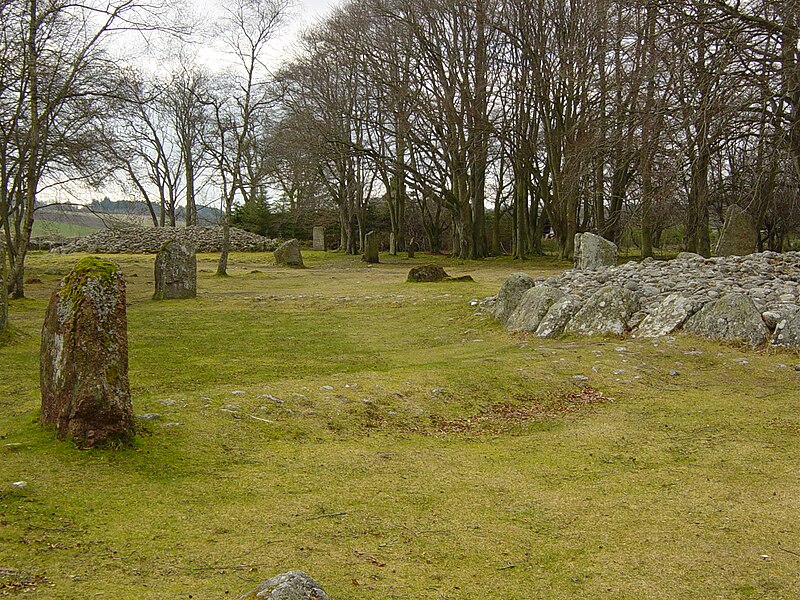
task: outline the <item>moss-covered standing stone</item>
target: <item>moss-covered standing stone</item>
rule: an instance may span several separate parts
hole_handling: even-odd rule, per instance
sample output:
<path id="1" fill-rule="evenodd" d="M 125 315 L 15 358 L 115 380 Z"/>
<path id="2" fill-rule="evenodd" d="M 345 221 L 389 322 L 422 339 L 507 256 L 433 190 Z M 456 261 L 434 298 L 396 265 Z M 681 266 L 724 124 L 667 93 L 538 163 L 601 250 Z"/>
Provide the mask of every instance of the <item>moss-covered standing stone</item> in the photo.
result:
<path id="1" fill-rule="evenodd" d="M 325 232 L 325 228 L 320 226 L 314 226 L 312 232 L 312 249 L 315 251 L 326 251 Z"/>
<path id="2" fill-rule="evenodd" d="M 535 280 L 525 273 L 512 273 L 503 283 L 496 297 L 496 301 L 491 313 L 494 318 L 506 324 L 509 319 L 516 309 L 524 293 L 535 286 Z"/>
<path id="3" fill-rule="evenodd" d="M 80 260 L 52 294 L 42 332 L 40 367 L 40 381 L 42 398 L 41 423 L 54 425 L 59 438 L 72 438 L 79 446 L 90 446 L 110 440 L 123 441 L 134 436 L 134 422 L 128 382 L 127 327 L 125 283 L 118 265 L 92 256 Z"/>
<path id="4" fill-rule="evenodd" d="M 609 335 L 622 336 L 628 329 L 628 322 L 639 307 L 636 297 L 632 292 L 620 286 L 608 285 L 595 292 L 575 314 L 565 328 L 565 333 L 581 335 Z"/>
<path id="5" fill-rule="evenodd" d="M 156 256 L 154 268 L 155 289 L 154 300 L 169 299 L 195 298 L 197 291 L 197 267 L 195 250 L 192 245 L 179 239 L 175 239 L 164 244 Z"/>
<path id="6" fill-rule="evenodd" d="M 510 331 L 536 331 L 552 305 L 563 298 L 565 294 L 559 290 L 546 285 L 542 285 L 528 289 L 521 297 L 517 307 L 508 319 L 507 326 Z"/>
<path id="7" fill-rule="evenodd" d="M 715 301 L 705 304 L 703 308 L 686 321 L 683 331 L 710 339 L 744 342 L 754 347 L 761 345 L 767 340 L 769 332 L 759 312 L 752 299 L 742 293 L 730 293 Z"/>

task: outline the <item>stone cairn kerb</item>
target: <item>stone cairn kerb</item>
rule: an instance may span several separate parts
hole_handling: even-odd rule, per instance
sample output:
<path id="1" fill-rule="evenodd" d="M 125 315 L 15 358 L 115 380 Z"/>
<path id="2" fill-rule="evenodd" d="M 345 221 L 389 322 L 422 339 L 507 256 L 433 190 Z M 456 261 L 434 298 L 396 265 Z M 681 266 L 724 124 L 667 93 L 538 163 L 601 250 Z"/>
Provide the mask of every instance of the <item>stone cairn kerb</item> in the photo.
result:
<path id="1" fill-rule="evenodd" d="M 630 334 L 635 337 L 656 337 L 683 331 L 711 339 L 735 341 L 755 347 L 768 341 L 772 346 L 800 348 L 800 252 L 763 252 L 742 256 L 704 258 L 696 254 L 682 253 L 672 260 L 658 261 L 651 258 L 593 270 L 572 269 L 552 278 L 535 280 L 524 274 L 516 273 L 509 276 L 496 295 L 479 302 L 481 308 L 514 330 L 531 331 L 538 337 L 554 337 L 564 332 L 589 335 L 608 334 L 620 336 Z M 549 288 L 551 295 L 564 294 L 562 298 L 553 302 L 542 317 L 544 308 L 528 311 L 523 298 L 528 288 Z"/>

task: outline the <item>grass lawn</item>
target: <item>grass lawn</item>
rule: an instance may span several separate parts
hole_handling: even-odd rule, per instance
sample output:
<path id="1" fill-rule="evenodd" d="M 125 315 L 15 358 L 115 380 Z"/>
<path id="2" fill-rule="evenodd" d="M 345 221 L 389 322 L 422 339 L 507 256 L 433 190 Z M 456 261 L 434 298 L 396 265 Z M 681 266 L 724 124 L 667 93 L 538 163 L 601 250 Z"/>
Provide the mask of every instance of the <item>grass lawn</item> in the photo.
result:
<path id="1" fill-rule="evenodd" d="M 80 256 L 33 253 L 29 259 L 29 298 L 10 303 L 11 330 L 0 352 L 0 595 L 48 598 L 234 598 L 273 574 L 298 568 L 314 576 L 335 600 L 413 599 L 800 598 L 800 376 L 797 353 L 750 351 L 685 337 L 660 341 L 574 338 L 546 341 L 511 334 L 470 307 L 469 300 L 494 294 L 507 275 L 518 270 L 545 277 L 570 267 L 549 257 L 527 262 L 493 259 L 471 263 L 435 257 L 451 275 L 472 274 L 476 283 L 405 284 L 409 267 L 432 260 L 382 256 L 378 266 L 333 253 L 304 252 L 307 270 L 275 268 L 271 254 L 232 254 L 230 278 L 215 277 L 215 255 L 199 255 L 198 299 L 152 302 L 152 256 L 116 256 L 128 281 L 130 378 L 135 413 L 160 413 L 160 419 L 139 422 L 136 444 L 123 450 L 81 450 L 39 426 L 38 338 L 49 294 Z"/>

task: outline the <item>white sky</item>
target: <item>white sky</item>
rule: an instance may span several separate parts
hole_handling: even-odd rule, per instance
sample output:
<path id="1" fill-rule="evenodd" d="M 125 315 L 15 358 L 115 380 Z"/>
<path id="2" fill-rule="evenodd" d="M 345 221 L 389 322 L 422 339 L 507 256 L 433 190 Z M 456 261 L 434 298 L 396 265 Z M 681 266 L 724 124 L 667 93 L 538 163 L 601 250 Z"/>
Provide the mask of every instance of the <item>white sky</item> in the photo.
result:
<path id="1" fill-rule="evenodd" d="M 297 4 L 294 10 L 294 15 L 286 28 L 286 33 L 281 38 L 276 45 L 279 53 L 290 55 L 301 31 L 311 25 L 313 25 L 323 19 L 328 11 L 333 7 L 341 3 L 344 0 L 300 0 Z"/>
<path id="2" fill-rule="evenodd" d="M 323 20 L 332 7 L 340 4 L 345 0 L 294 0 L 295 4 L 290 10 L 287 20 L 273 40 L 269 45 L 267 63 L 275 67 L 294 53 L 298 47 L 299 36 L 303 30 Z M 198 48 L 198 60 L 213 70 L 226 62 L 224 48 L 220 45 L 212 44 Z M 194 10 L 197 15 L 209 17 L 209 24 L 217 12 L 217 0 L 194 0 Z"/>

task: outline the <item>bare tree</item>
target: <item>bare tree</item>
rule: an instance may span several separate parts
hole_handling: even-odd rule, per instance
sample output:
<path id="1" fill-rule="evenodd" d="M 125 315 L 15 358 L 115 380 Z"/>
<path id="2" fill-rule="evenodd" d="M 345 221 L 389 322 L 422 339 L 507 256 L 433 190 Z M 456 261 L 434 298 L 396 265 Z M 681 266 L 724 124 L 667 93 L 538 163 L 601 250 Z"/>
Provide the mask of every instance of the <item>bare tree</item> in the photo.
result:
<path id="1" fill-rule="evenodd" d="M 44 187 L 66 179 L 96 181 L 104 168 L 94 150 L 95 123 L 102 118 L 102 98 L 113 93 L 114 77 L 107 76 L 117 65 L 105 50 L 116 32 L 134 30 L 145 31 L 159 26 L 159 4 L 132 1 L 71 3 L 65 0 L 43 3 L 34 0 L 18 1 L 10 0 L 2 3 L 2 32 L 0 53 L 3 57 L 0 94 L 2 94 L 0 157 L 0 220 L 8 248 L 10 271 L 8 283 L 12 297 L 24 296 L 24 266 L 32 229 L 37 195 Z"/>
<path id="2" fill-rule="evenodd" d="M 223 5 L 224 14 L 221 35 L 233 63 L 227 73 L 216 78 L 215 85 L 203 102 L 209 111 L 213 125 L 206 139 L 206 147 L 214 163 L 220 189 L 223 208 L 223 243 L 216 274 L 226 275 L 230 240 L 230 221 L 234 202 L 238 195 L 246 201 L 266 176 L 266 170 L 259 171 L 258 176 L 252 170 L 257 140 L 257 127 L 272 102 L 268 91 L 269 71 L 265 62 L 269 43 L 280 27 L 288 6 L 288 0 L 231 0 Z"/>

